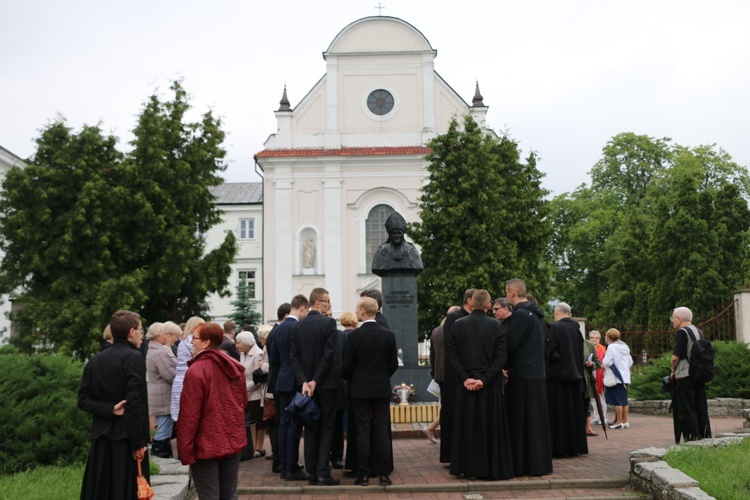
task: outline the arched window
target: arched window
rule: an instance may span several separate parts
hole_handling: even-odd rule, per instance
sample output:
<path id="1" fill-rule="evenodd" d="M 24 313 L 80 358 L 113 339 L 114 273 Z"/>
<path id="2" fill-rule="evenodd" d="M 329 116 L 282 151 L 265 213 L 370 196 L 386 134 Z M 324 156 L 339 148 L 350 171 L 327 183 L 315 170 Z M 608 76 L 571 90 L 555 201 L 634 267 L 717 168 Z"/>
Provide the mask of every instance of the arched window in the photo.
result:
<path id="1" fill-rule="evenodd" d="M 387 240 L 388 234 L 385 228 L 385 221 L 395 210 L 390 206 L 383 204 L 379 204 L 371 209 L 366 220 L 366 264 L 367 272 L 371 272 L 372 259 L 379 245 Z"/>

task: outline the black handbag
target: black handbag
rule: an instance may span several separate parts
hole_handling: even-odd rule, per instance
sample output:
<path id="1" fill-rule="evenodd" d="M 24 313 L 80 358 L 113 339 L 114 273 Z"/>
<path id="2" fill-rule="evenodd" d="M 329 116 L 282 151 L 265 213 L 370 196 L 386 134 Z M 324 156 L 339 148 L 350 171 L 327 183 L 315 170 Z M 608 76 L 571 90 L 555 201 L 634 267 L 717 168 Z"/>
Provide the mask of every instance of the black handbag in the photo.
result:
<path id="1" fill-rule="evenodd" d="M 259 385 L 265 383 L 268 377 L 267 373 L 263 372 L 261 368 L 258 368 L 252 372 L 252 376 L 253 382 L 257 385 Z"/>

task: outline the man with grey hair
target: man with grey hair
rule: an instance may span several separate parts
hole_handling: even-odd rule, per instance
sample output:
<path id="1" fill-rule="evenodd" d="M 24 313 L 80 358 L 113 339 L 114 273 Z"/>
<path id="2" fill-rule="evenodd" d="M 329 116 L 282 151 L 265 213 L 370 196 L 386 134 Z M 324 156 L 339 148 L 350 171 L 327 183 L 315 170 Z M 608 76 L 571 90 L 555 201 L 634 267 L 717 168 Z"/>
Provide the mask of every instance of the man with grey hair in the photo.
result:
<path id="1" fill-rule="evenodd" d="M 705 338 L 700 329 L 691 324 L 693 316 L 691 310 L 686 307 L 679 307 L 674 310 L 670 319 L 673 325 L 677 329 L 671 361 L 671 376 L 676 382 L 672 402 L 672 406 L 675 440 L 679 444 L 681 434 L 685 442 L 711 437 L 711 431 L 706 398 L 705 383 L 700 383 L 691 379 L 689 375 L 689 358 L 694 342 Z"/>
<path id="2" fill-rule="evenodd" d="M 584 365 L 583 352 L 583 335 L 578 325 L 571 317 L 572 313 L 570 305 L 560 301 L 553 312 L 555 321 L 547 332 L 545 355 L 545 362 L 548 406 L 550 415 L 555 417 L 550 419 L 550 433 L 552 448 L 552 454 L 554 458 L 574 457 L 588 452 L 585 423 L 586 417 L 583 401 L 585 386 L 583 370 Z"/>

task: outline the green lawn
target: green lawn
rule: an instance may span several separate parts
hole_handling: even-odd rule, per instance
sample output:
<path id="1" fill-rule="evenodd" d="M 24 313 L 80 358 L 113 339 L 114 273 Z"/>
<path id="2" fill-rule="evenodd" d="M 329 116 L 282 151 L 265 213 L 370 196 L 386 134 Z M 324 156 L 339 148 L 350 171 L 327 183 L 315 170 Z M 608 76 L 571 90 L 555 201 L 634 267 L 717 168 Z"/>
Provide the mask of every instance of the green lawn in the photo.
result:
<path id="1" fill-rule="evenodd" d="M 62 467 L 40 467 L 33 470 L 6 476 L 0 476 L 0 499 L 29 500 L 40 500 L 59 499 L 63 500 L 79 498 L 85 464 L 79 464 Z M 159 466 L 150 461 L 150 474 L 154 475 L 160 472 Z"/>
<path id="2" fill-rule="evenodd" d="M 26 472 L 18 473 L 13 475 L 0 477 L 0 498 L 22 500 L 77 499 L 80 495 L 84 466 L 84 464 L 61 467 L 42 467 Z"/>
<path id="3" fill-rule="evenodd" d="M 678 469 L 699 482 L 701 489 L 710 495 L 718 499 L 727 500 L 740 499 L 744 500 L 750 498 L 750 439 L 745 439 L 741 444 L 711 448 L 687 446 L 672 449 L 665 455 L 665 461 L 671 466 Z"/>

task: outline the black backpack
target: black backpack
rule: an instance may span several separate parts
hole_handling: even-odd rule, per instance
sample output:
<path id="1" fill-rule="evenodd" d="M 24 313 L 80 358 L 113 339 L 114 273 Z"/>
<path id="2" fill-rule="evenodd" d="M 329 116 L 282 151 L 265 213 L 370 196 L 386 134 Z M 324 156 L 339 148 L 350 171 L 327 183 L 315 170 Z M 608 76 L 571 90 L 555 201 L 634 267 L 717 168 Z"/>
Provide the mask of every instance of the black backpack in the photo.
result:
<path id="1" fill-rule="evenodd" d="M 717 373 L 717 369 L 714 363 L 715 357 L 715 350 L 710 341 L 706 339 L 702 334 L 697 338 L 692 328 L 685 328 L 693 343 L 688 357 L 689 367 L 689 375 L 690 379 L 697 383 L 705 383 L 711 381 Z"/>

